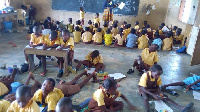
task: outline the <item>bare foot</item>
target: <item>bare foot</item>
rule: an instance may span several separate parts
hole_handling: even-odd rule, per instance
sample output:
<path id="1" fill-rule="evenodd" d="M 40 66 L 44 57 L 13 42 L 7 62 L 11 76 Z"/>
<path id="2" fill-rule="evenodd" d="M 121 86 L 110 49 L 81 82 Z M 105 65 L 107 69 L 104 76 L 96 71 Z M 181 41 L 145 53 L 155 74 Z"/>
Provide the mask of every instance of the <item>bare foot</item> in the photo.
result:
<path id="1" fill-rule="evenodd" d="M 32 72 L 29 72 L 29 74 L 28 78 L 34 80 L 34 76 Z"/>

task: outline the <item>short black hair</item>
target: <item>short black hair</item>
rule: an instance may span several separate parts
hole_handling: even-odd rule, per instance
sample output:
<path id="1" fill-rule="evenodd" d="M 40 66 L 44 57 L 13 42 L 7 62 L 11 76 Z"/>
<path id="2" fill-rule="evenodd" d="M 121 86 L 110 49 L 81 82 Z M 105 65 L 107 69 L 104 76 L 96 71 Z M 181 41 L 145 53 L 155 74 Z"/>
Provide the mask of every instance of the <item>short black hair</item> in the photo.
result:
<path id="1" fill-rule="evenodd" d="M 147 21 L 144 21 L 144 24 L 147 24 Z"/>
<path id="2" fill-rule="evenodd" d="M 99 51 L 98 50 L 94 50 L 92 53 L 94 57 L 100 56 L 99 55 Z"/>
<path id="3" fill-rule="evenodd" d="M 58 21 L 56 21 L 56 24 L 60 24 L 60 22 Z"/>
<path id="4" fill-rule="evenodd" d="M 113 26 L 115 28 L 117 28 L 118 24 L 117 26 L 117 23 L 114 23 Z"/>
<path id="5" fill-rule="evenodd" d="M 107 34 L 110 34 L 111 33 L 111 29 L 109 27 L 106 31 Z"/>
<path id="6" fill-rule="evenodd" d="M 125 26 L 125 29 L 128 29 L 129 27 L 129 25 L 127 23 Z"/>
<path id="7" fill-rule="evenodd" d="M 51 18 L 52 17 L 47 17 L 47 20 L 50 20 Z"/>
<path id="8" fill-rule="evenodd" d="M 131 24 L 126 25 L 129 27 L 127 28 L 131 28 Z"/>
<path id="9" fill-rule="evenodd" d="M 94 24 L 95 28 L 98 28 L 98 23 L 96 23 Z"/>
<path id="10" fill-rule="evenodd" d="M 49 29 L 49 25 L 48 24 L 44 24 L 44 29 Z"/>
<path id="11" fill-rule="evenodd" d="M 151 27 L 148 23 L 146 26 L 147 28 L 151 28 Z"/>
<path id="12" fill-rule="evenodd" d="M 137 21 L 136 20 L 135 25 L 139 25 L 139 22 Z"/>
<path id="13" fill-rule="evenodd" d="M 157 64 L 155 64 L 149 69 L 153 72 L 159 72 L 159 71 L 163 72 L 163 70 L 161 66 Z"/>
<path id="14" fill-rule="evenodd" d="M 77 25 L 75 28 L 76 31 L 80 31 L 80 29 Z"/>
<path id="15" fill-rule="evenodd" d="M 68 36 L 70 36 L 70 34 L 69 30 L 65 29 L 63 29 L 62 32 L 63 33 L 67 35 Z"/>
<path id="16" fill-rule="evenodd" d="M 26 9 L 28 8 L 24 5 L 21 5 L 21 9 L 27 10 Z"/>
<path id="17" fill-rule="evenodd" d="M 16 92 L 16 96 L 17 95 L 21 97 L 25 97 L 30 96 L 31 98 L 31 88 L 28 86 L 23 85 L 19 87 L 18 87 Z"/>
<path id="18" fill-rule="evenodd" d="M 160 31 L 163 27 L 164 26 L 159 26 Z"/>
<path id="19" fill-rule="evenodd" d="M 52 25 L 51 30 L 57 30 L 57 26 L 53 26 Z"/>
<path id="20" fill-rule="evenodd" d="M 177 32 L 182 32 L 182 30 L 183 29 L 179 28 L 178 27 Z"/>
<path id="21" fill-rule="evenodd" d="M 53 30 L 51 32 L 51 37 L 57 37 L 58 35 L 57 31 Z"/>
<path id="22" fill-rule="evenodd" d="M 173 35 L 169 32 L 168 32 L 165 34 L 166 38 L 169 38 Z"/>
<path id="23" fill-rule="evenodd" d="M 165 23 L 161 23 L 161 26 L 165 26 Z"/>
<path id="24" fill-rule="evenodd" d="M 143 35 L 147 34 L 146 33 L 146 30 L 143 29 L 141 33 Z"/>
<path id="25" fill-rule="evenodd" d="M 102 29 L 101 28 L 97 28 L 97 32 L 101 32 Z"/>
<path id="26" fill-rule="evenodd" d="M 34 26 L 33 29 L 34 34 L 36 32 L 37 32 L 41 31 L 41 27 L 39 26 Z"/>
<path id="27" fill-rule="evenodd" d="M 69 107 L 72 106 L 72 100 L 68 97 L 64 97 L 62 98 L 58 101 L 57 106 L 61 108 L 62 107 L 66 106 L 67 108 L 71 108 Z"/>
<path id="28" fill-rule="evenodd" d="M 134 34 L 136 33 L 136 30 L 133 28 L 131 28 L 131 33 Z"/>
<path id="29" fill-rule="evenodd" d="M 85 27 L 85 31 L 89 31 L 91 29 L 89 27 Z"/>
<path id="30" fill-rule="evenodd" d="M 108 22 L 105 21 L 103 25 L 105 27 L 109 26 L 108 25 Z"/>
<path id="31" fill-rule="evenodd" d="M 81 23 L 80 19 L 79 21 L 78 19 L 76 22 L 76 25 L 80 25 Z"/>
<path id="32" fill-rule="evenodd" d="M 96 13 L 97 16 L 99 16 L 99 13 Z"/>
<path id="33" fill-rule="evenodd" d="M 123 32 L 123 28 L 119 28 L 119 32 Z"/>
<path id="34" fill-rule="evenodd" d="M 177 26 L 173 26 L 173 30 L 177 30 L 178 27 Z"/>
<path id="35" fill-rule="evenodd" d="M 126 20 L 125 22 L 124 20 L 123 24 L 127 24 Z"/>
<path id="36" fill-rule="evenodd" d="M 154 35 L 155 38 L 159 38 L 160 36 L 159 35 L 159 31 L 156 31 Z"/>
<path id="37" fill-rule="evenodd" d="M 55 86 L 55 80 L 52 78 L 48 78 L 44 80 L 49 81 L 51 81 L 54 88 Z"/>
<path id="38" fill-rule="evenodd" d="M 92 21 L 90 20 L 89 19 L 88 24 L 92 24 Z"/>
<path id="39" fill-rule="evenodd" d="M 110 78 L 112 77 L 108 78 L 107 78 L 102 85 L 104 88 L 108 90 L 109 89 L 112 87 L 117 85 L 117 82 L 113 79 L 115 78 Z"/>
<path id="40" fill-rule="evenodd" d="M 72 22 L 72 18 L 68 18 L 68 21 L 71 22 Z"/>

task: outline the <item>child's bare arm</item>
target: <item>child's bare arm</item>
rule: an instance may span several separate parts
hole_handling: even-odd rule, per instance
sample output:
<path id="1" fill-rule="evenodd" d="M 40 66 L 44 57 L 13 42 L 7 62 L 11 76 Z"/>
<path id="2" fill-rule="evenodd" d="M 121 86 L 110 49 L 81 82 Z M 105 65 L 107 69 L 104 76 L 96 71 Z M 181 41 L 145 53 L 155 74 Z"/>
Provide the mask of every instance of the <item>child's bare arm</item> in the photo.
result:
<path id="1" fill-rule="evenodd" d="M 157 97 L 157 94 L 155 94 L 149 91 L 144 87 L 141 87 L 143 92 L 144 92 L 154 97 L 156 100 L 160 99 L 158 95 Z"/>
<path id="2" fill-rule="evenodd" d="M 194 85 L 198 83 L 200 83 L 200 80 L 199 80 L 195 81 L 195 82 L 191 84 L 186 86 L 187 88 L 188 89 L 192 87 Z"/>

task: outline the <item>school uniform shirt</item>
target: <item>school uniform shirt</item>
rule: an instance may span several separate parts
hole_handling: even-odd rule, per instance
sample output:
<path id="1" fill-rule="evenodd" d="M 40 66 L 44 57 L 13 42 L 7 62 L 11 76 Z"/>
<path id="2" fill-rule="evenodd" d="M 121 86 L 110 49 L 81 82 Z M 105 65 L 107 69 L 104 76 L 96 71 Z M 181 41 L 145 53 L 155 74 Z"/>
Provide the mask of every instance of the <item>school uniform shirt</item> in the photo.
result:
<path id="1" fill-rule="evenodd" d="M 136 25 L 135 28 L 135 30 L 139 30 L 140 26 L 139 28 L 139 25 Z"/>
<path id="2" fill-rule="evenodd" d="M 62 38 L 60 38 L 60 44 L 66 46 L 64 47 L 69 46 L 70 46 L 69 49 L 70 50 L 74 50 L 74 41 L 72 37 L 70 37 L 65 44 L 65 42 L 64 42 Z"/>
<path id="3" fill-rule="evenodd" d="M 70 33 L 72 33 L 74 29 L 74 24 L 67 24 L 68 29 Z"/>
<path id="4" fill-rule="evenodd" d="M 6 85 L 4 85 L 1 81 L 0 84 L 0 96 L 2 96 L 9 92 L 8 87 L 7 89 Z"/>
<path id="5" fill-rule="evenodd" d="M 146 35 L 142 35 L 142 36 L 138 38 L 138 48 L 140 49 L 144 49 L 148 47 L 148 40 L 149 40 L 147 36 Z"/>
<path id="6" fill-rule="evenodd" d="M 46 35 L 51 33 L 51 29 L 44 29 L 43 31 L 42 29 L 42 33 L 45 37 Z"/>
<path id="7" fill-rule="evenodd" d="M 47 38 L 46 39 L 44 43 L 48 46 L 52 46 L 56 44 L 59 45 L 60 45 L 60 38 L 58 36 L 55 40 L 51 41 L 49 40 L 51 39 Z"/>
<path id="8" fill-rule="evenodd" d="M 122 34 L 122 36 L 119 34 L 118 34 L 114 37 L 117 39 L 118 43 L 116 44 L 121 45 L 123 45 L 125 40 L 125 38 Z"/>
<path id="9" fill-rule="evenodd" d="M 104 100 L 105 97 L 102 89 L 99 89 L 93 93 L 93 99 L 97 102 L 98 106 L 102 106 L 106 105 L 106 102 Z M 109 98 L 113 98 L 113 95 L 110 95 Z M 120 91 L 118 97 L 122 96 L 121 95 Z M 107 95 L 106 93 L 106 97 L 109 97 Z M 118 91 L 117 90 L 117 92 L 118 92 Z"/>
<path id="10" fill-rule="evenodd" d="M 93 32 L 96 33 L 97 33 L 97 28 L 93 28 Z"/>
<path id="11" fill-rule="evenodd" d="M 44 103 L 47 104 L 48 104 L 48 111 L 53 110 L 55 110 L 57 103 L 60 99 L 64 97 L 64 95 L 60 89 L 54 88 L 53 91 L 52 91 L 46 96 L 45 101 Z M 42 90 L 40 89 L 36 91 L 33 97 L 33 100 L 36 102 L 38 102 L 42 104 L 43 102 L 42 101 Z"/>
<path id="12" fill-rule="evenodd" d="M 83 26 L 79 25 L 75 25 L 79 27 L 80 31 L 82 31 L 83 30 Z"/>
<path id="13" fill-rule="evenodd" d="M 84 19 L 85 11 L 80 11 L 80 19 Z"/>
<path id="14" fill-rule="evenodd" d="M 106 34 L 104 35 L 105 45 L 111 45 L 113 40 L 113 36 L 110 34 Z"/>
<path id="15" fill-rule="evenodd" d="M 140 81 L 138 85 L 142 87 L 147 87 L 147 83 L 148 77 L 147 75 L 149 74 L 145 73 L 141 76 Z M 161 78 L 160 76 L 157 80 L 157 86 L 160 86 L 162 84 L 161 79 Z M 152 78 L 151 74 L 152 75 L 150 71 L 147 73 L 149 73 L 150 79 L 151 81 L 155 81 L 155 78 Z"/>
<path id="16" fill-rule="evenodd" d="M 103 33 L 101 34 L 105 35 L 108 28 L 109 27 L 104 27 L 102 30 Z"/>
<path id="17" fill-rule="evenodd" d="M 42 34 L 38 37 L 37 38 L 33 32 L 31 35 L 30 44 L 32 41 L 33 45 L 41 44 L 39 43 L 44 43 L 44 38 L 45 38 L 43 34 Z"/>
<path id="18" fill-rule="evenodd" d="M 163 31 L 161 30 L 159 30 L 159 35 L 163 34 Z"/>
<path id="19" fill-rule="evenodd" d="M 6 112 L 8 108 L 9 108 L 11 103 L 9 101 L 5 100 L 0 100 L 0 112 Z"/>
<path id="20" fill-rule="evenodd" d="M 82 36 L 82 41 L 85 42 L 91 42 L 92 40 L 92 34 L 88 31 L 87 31 L 83 33 Z"/>
<path id="21" fill-rule="evenodd" d="M 141 54 L 142 60 L 143 62 L 151 66 L 153 66 L 155 62 L 158 62 L 159 60 L 157 53 L 157 52 L 158 51 L 149 53 L 149 48 L 145 48 Z"/>
<path id="22" fill-rule="evenodd" d="M 102 33 L 100 32 L 98 32 L 94 34 L 92 40 L 97 43 L 102 43 Z"/>
<path id="23" fill-rule="evenodd" d="M 94 21 L 94 25 L 96 23 L 100 23 L 100 18 L 96 18 L 95 16 Z"/>
<path id="24" fill-rule="evenodd" d="M 17 100 L 13 101 L 7 111 L 8 112 L 40 112 L 40 109 L 36 102 L 31 99 L 30 99 L 29 103 L 23 108 L 21 108 L 17 102 Z"/>
<path id="25" fill-rule="evenodd" d="M 98 56 L 92 60 L 92 58 L 90 56 L 92 52 L 91 52 L 84 58 L 87 60 L 91 62 L 95 65 L 99 63 L 103 63 L 103 58 L 99 53 L 99 56 Z"/>
<path id="26" fill-rule="evenodd" d="M 81 40 L 81 32 L 79 31 L 74 31 L 73 34 L 74 38 L 74 42 L 80 42 Z"/>
<path id="27" fill-rule="evenodd" d="M 172 37 L 170 38 L 165 38 L 163 41 L 162 51 L 163 50 L 172 50 L 173 42 L 173 38 Z"/>
<path id="28" fill-rule="evenodd" d="M 159 50 L 161 50 L 163 43 L 161 39 L 159 38 L 157 38 L 153 40 L 152 45 L 155 44 L 157 44 L 159 47 L 158 51 Z"/>
<path id="29" fill-rule="evenodd" d="M 136 45 L 137 40 L 137 36 L 134 34 L 130 33 L 127 37 L 127 42 L 126 47 L 130 48 L 134 48 Z"/>
<path id="30" fill-rule="evenodd" d="M 131 30 L 129 27 L 127 30 L 126 28 L 123 32 L 123 33 L 125 37 L 126 39 L 129 33 L 130 35 Z"/>
<path id="31" fill-rule="evenodd" d="M 93 30 L 93 25 L 89 25 L 90 30 Z"/>
<path id="32" fill-rule="evenodd" d="M 119 32 L 118 28 L 113 28 L 111 31 L 113 37 L 117 35 Z"/>
<path id="33" fill-rule="evenodd" d="M 179 36 L 175 35 L 174 37 L 176 41 L 181 41 L 182 42 L 184 35 L 180 34 Z"/>
<path id="34" fill-rule="evenodd" d="M 26 11 L 22 9 L 16 9 L 17 13 L 17 20 L 25 20 L 25 17 Z"/>

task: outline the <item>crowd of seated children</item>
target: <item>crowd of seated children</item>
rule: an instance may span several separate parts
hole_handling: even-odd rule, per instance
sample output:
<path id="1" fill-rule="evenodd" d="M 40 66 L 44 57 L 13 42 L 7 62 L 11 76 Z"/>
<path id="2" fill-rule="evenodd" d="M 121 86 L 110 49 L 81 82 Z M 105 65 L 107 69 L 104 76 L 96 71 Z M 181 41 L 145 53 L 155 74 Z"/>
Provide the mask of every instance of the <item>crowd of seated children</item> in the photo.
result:
<path id="1" fill-rule="evenodd" d="M 118 35 L 117 33 L 115 37 L 114 35 L 115 43 L 115 45 L 118 46 L 123 47 L 125 42 L 125 36 L 123 34 L 123 28 L 119 28 Z"/>
<path id="2" fill-rule="evenodd" d="M 75 28 L 75 31 L 73 33 L 74 38 L 73 38 L 75 43 L 77 43 L 81 41 L 81 34 L 80 29 L 77 25 Z"/>
<path id="3" fill-rule="evenodd" d="M 97 28 L 97 32 L 94 34 L 92 39 L 93 43 L 97 45 L 101 45 L 102 43 L 102 38 L 103 40 L 102 36 L 103 37 L 102 33 L 102 29 L 101 28 Z"/>
<path id="4" fill-rule="evenodd" d="M 90 28 L 89 27 L 85 27 L 85 31 L 82 35 L 82 39 L 83 43 L 88 44 L 90 44 L 92 40 L 92 35 L 90 31 L 89 32 Z"/>

